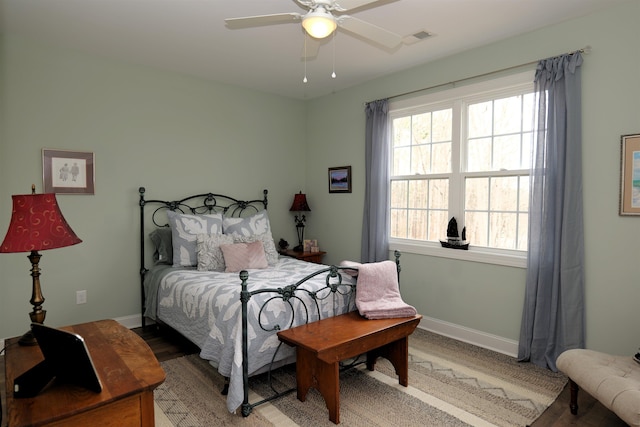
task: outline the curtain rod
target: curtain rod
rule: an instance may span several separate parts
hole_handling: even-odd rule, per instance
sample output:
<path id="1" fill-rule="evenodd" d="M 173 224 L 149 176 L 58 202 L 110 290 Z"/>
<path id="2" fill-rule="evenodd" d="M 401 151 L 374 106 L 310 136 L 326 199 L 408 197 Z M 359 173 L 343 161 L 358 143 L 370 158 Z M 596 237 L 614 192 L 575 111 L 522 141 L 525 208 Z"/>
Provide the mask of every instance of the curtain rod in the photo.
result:
<path id="1" fill-rule="evenodd" d="M 536 60 L 505 68 L 477 75 L 456 80 L 410 91 L 390 96 L 385 99 L 389 100 L 425 91 L 450 85 L 455 86 L 456 84 L 470 80 L 488 76 L 499 73 L 536 64 L 541 60 Z M 579 53 L 590 54 L 592 47 L 588 45 L 583 48 L 567 53 L 569 55 Z M 365 102 L 365 107 L 368 103 L 376 101 Z"/>

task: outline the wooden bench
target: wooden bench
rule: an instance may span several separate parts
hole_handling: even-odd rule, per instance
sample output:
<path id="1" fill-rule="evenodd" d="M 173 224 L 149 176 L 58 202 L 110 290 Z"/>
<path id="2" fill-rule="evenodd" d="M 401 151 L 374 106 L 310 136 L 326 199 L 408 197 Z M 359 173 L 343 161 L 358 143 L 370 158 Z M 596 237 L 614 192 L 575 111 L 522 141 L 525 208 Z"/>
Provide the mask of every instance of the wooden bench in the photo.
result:
<path id="1" fill-rule="evenodd" d="M 316 388 L 322 395 L 329 411 L 329 419 L 335 423 L 339 424 L 339 362 L 367 352 L 366 364 L 369 370 L 373 371 L 377 357 L 384 357 L 392 363 L 399 378 L 399 383 L 406 387 L 408 383 L 408 336 L 413 333 L 422 316 L 418 315 L 412 317 L 369 320 L 361 316 L 356 310 L 349 313 L 321 320 L 278 332 L 279 339 L 285 343 L 297 348 L 296 374 L 297 382 L 297 398 L 304 403 L 310 386 Z"/>

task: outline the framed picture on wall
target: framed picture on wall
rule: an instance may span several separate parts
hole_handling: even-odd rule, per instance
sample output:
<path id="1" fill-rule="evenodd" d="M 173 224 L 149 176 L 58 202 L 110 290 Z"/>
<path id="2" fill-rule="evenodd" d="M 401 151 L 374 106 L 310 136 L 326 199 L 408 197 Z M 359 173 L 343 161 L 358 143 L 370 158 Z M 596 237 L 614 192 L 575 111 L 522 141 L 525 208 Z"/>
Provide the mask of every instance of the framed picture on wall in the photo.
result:
<path id="1" fill-rule="evenodd" d="M 351 166 L 343 166 L 339 167 L 333 167 L 328 169 L 329 189 L 329 193 L 351 193 L 352 191 Z"/>
<path id="2" fill-rule="evenodd" d="M 633 134 L 631 135 L 623 135 L 621 138 L 621 167 L 620 190 L 620 196 L 619 215 L 640 215 L 640 134 Z"/>
<path id="3" fill-rule="evenodd" d="M 94 154 L 91 152 L 84 152 L 48 149 L 42 149 L 43 175 L 43 188 L 45 193 L 70 194 L 94 194 L 95 186 Z"/>

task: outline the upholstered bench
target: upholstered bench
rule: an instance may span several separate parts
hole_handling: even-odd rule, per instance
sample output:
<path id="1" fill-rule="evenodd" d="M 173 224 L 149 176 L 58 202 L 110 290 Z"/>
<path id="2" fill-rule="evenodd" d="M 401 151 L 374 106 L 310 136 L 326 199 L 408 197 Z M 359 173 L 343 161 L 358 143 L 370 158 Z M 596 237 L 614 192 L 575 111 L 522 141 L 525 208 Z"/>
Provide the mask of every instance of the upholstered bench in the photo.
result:
<path id="1" fill-rule="evenodd" d="M 564 352 L 558 357 L 556 363 L 558 368 L 569 377 L 571 392 L 570 408 L 573 415 L 577 414 L 578 407 L 577 402 L 578 386 L 584 390 L 617 415 L 630 426 L 640 426 L 640 364 L 634 361 L 631 356 L 615 356 L 595 351 L 584 349 L 572 349 Z"/>

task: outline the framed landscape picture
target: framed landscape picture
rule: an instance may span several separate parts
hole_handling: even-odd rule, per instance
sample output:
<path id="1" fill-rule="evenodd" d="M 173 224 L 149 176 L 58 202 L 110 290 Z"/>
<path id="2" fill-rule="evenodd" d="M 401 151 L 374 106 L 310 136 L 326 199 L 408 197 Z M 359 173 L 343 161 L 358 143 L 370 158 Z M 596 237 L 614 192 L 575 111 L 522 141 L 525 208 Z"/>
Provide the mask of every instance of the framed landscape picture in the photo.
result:
<path id="1" fill-rule="evenodd" d="M 344 166 L 340 167 L 334 167 L 328 169 L 329 187 L 329 193 L 351 193 L 352 191 L 351 166 Z"/>
<path id="2" fill-rule="evenodd" d="M 83 152 L 48 149 L 43 149 L 42 153 L 43 169 L 43 188 L 45 193 L 70 194 L 94 194 L 94 154 L 91 152 Z"/>
<path id="3" fill-rule="evenodd" d="M 621 138 L 621 167 L 620 190 L 620 196 L 619 215 L 640 215 L 640 134 L 634 134 L 632 135 L 623 135 Z"/>

